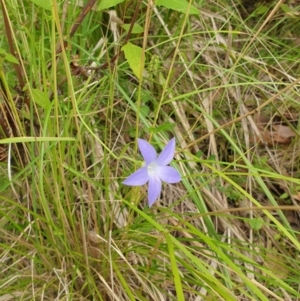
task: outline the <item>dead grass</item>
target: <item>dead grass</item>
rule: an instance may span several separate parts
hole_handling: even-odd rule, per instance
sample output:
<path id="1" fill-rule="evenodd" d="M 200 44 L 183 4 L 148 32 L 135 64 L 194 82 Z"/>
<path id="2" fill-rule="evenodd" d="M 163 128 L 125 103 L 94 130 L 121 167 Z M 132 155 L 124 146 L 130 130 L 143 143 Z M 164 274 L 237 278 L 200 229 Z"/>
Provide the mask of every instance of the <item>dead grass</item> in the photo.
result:
<path id="1" fill-rule="evenodd" d="M 40 142 L 14 144 L 9 154 L 9 144 L 0 145 L 0 201 L 0 261 L 2 268 L 0 279 L 0 300 L 294 300 L 299 300 L 299 279 L 299 216 L 298 207 L 300 186 L 298 149 L 299 75 L 296 51 L 299 7 L 294 3 L 266 3 L 262 11 L 250 12 L 225 1 L 217 3 L 208 1 L 200 7 L 200 16 L 188 16 L 159 7 L 141 6 L 140 11 L 131 3 L 118 5 L 114 13 L 118 19 L 110 20 L 93 8 L 73 33 L 73 26 L 82 10 L 78 4 L 66 2 L 62 7 L 55 0 L 53 12 L 44 11 L 28 3 L 2 2 L 2 10 L 8 13 L 6 23 L 14 30 L 2 29 L 3 36 L 12 35 L 12 41 L 2 42 L 6 53 L 12 45 L 21 63 L 12 71 L 10 60 L 3 60 L 1 67 L 0 139 L 27 136 L 46 137 Z M 121 184 L 122 180 L 138 167 L 139 156 L 136 147 L 137 134 L 161 149 L 172 135 L 176 137 L 177 145 L 174 165 L 184 177 L 181 184 L 164 186 L 161 197 L 150 210 L 147 206 L 146 187 L 130 188 Z M 144 48 L 145 54 L 145 82 L 137 81 L 118 46 L 128 40 Z M 119 24 L 137 21 L 150 32 L 125 34 Z M 37 99 L 35 90 L 43 91 L 45 99 Z M 67 48 L 58 46 L 64 37 Z M 36 16 L 29 21 L 30 11 Z M 46 138 L 55 136 L 57 142 Z"/>

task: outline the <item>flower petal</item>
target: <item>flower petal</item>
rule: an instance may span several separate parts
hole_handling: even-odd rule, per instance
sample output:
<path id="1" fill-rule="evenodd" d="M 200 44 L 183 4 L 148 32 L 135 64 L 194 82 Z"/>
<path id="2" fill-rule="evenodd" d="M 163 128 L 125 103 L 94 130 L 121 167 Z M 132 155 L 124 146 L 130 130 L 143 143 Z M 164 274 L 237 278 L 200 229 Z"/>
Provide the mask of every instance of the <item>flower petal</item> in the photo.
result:
<path id="1" fill-rule="evenodd" d="M 180 181 L 181 181 L 181 176 L 179 172 L 174 168 L 170 166 L 161 166 L 157 168 L 156 175 L 163 181 L 167 183 L 176 183 Z"/>
<path id="2" fill-rule="evenodd" d="M 148 197 L 148 203 L 150 208 L 157 199 L 160 196 L 162 184 L 159 178 L 157 177 L 150 177 L 149 180 Z"/>
<path id="3" fill-rule="evenodd" d="M 149 178 L 147 170 L 147 168 L 146 166 L 139 169 L 132 174 L 124 181 L 123 180 L 123 184 L 130 186 L 140 186 L 145 184 L 148 182 Z"/>
<path id="4" fill-rule="evenodd" d="M 164 166 L 170 163 L 172 160 L 174 156 L 175 150 L 175 138 L 172 138 L 168 143 L 161 153 L 158 157 L 156 161 L 158 165 L 163 166 Z"/>
<path id="5" fill-rule="evenodd" d="M 138 139 L 138 146 L 141 153 L 147 165 L 148 165 L 152 162 L 157 158 L 157 154 L 156 151 L 153 146 L 146 141 L 142 139 Z"/>

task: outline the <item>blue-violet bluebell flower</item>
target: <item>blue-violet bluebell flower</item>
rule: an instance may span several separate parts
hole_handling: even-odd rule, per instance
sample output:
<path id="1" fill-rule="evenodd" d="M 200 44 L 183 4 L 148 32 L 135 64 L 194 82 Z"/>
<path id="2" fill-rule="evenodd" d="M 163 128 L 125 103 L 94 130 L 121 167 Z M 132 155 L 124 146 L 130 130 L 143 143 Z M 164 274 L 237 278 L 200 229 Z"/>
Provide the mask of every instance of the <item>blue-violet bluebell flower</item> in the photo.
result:
<path id="1" fill-rule="evenodd" d="M 145 184 L 149 181 L 148 194 L 148 199 L 149 207 L 151 207 L 156 200 L 160 195 L 161 192 L 162 182 L 163 181 L 167 183 L 176 183 L 180 181 L 181 177 L 178 171 L 174 168 L 170 166 L 166 166 L 172 161 L 175 151 L 175 138 L 172 138 L 168 143 L 161 153 L 158 157 L 156 151 L 153 146 L 146 141 L 142 139 L 138 139 L 138 146 L 141 153 L 145 161 L 142 167 L 135 172 L 126 179 L 123 184 L 130 186 L 140 186 Z"/>

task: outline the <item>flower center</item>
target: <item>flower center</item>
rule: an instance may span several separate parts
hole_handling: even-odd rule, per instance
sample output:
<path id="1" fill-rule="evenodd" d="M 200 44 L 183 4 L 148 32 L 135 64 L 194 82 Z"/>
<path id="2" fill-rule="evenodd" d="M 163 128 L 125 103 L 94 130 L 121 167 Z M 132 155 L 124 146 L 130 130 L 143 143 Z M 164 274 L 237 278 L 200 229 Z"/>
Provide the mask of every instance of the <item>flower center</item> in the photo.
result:
<path id="1" fill-rule="evenodd" d="M 156 162 L 155 161 L 151 163 L 147 166 L 148 175 L 151 176 L 155 176 L 157 169 L 158 166 Z"/>

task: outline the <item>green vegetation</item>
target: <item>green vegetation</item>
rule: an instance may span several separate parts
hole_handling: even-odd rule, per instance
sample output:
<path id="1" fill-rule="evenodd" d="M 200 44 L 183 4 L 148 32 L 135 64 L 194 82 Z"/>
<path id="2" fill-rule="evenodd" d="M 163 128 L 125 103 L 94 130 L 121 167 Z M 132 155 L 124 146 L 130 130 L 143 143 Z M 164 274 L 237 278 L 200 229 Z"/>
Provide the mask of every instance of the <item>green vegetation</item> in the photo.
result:
<path id="1" fill-rule="evenodd" d="M 128 300 L 132 301 L 185 300 L 299 300 L 300 254 L 298 204 L 300 200 L 299 123 L 300 83 L 299 54 L 300 8 L 296 1 L 236 2 L 227 0 L 211 1 L 157 0 L 155 7 L 152 1 L 107 0 L 97 1 L 1 0 L 0 73 L 0 265 L 0 300 Z M 142 159 L 137 147 L 137 138 L 148 140 L 159 153 L 173 136 L 176 140 L 175 158 L 171 165 L 181 173 L 182 181 L 176 184 L 164 184 L 160 198 L 150 209 L 147 203 L 147 186 L 131 187 L 122 184 L 125 178 L 141 167 Z"/>

